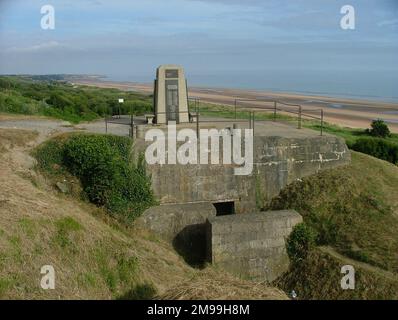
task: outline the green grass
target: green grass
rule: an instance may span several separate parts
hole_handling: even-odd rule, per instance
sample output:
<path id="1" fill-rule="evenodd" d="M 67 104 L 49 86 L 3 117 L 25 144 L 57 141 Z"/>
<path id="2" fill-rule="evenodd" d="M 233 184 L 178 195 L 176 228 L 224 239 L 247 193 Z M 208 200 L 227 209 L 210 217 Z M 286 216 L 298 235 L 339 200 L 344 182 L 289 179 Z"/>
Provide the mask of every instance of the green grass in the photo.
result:
<path id="1" fill-rule="evenodd" d="M 233 106 L 220 105 L 200 102 L 199 112 L 201 116 L 220 118 L 235 119 L 235 111 Z M 274 116 L 273 111 L 265 112 L 267 111 L 261 111 L 255 110 L 255 120 L 272 120 L 297 121 L 296 118 L 286 115 L 278 113 Z M 237 108 L 236 118 L 242 120 L 248 120 L 249 122 L 251 112 L 246 109 L 242 108 Z M 190 111 L 195 113 L 195 104 L 190 101 Z"/>
<path id="2" fill-rule="evenodd" d="M 110 257 L 108 250 L 100 247 L 98 247 L 94 252 L 99 270 L 99 275 L 100 273 L 102 279 L 106 284 L 110 291 L 113 293 L 117 292 L 120 287 L 129 287 L 134 285 L 137 280 L 137 275 L 139 268 L 138 259 L 134 256 L 127 257 L 124 253 L 116 252 Z"/>
<path id="3" fill-rule="evenodd" d="M 76 220 L 71 217 L 65 217 L 56 221 L 55 224 L 57 231 L 56 230 L 55 242 L 62 248 L 68 248 L 77 249 L 75 248 L 74 248 L 73 235 L 77 232 L 82 230 L 83 228 Z"/>
<path id="4" fill-rule="evenodd" d="M 13 283 L 13 281 L 9 279 L 0 279 L 0 297 L 1 299 L 3 295 L 12 287 Z"/>
<path id="5" fill-rule="evenodd" d="M 153 284 L 149 283 L 141 283 L 143 284 L 138 284 L 136 285 L 130 290 L 121 296 L 118 297 L 118 300 L 146 300 L 151 299 L 156 295 L 157 291 Z"/>
<path id="6" fill-rule="evenodd" d="M 366 133 L 364 129 L 358 129 L 343 127 L 326 123 L 325 122 L 323 129 L 324 132 L 328 133 L 344 138 L 348 146 L 352 145 L 359 139 L 365 137 L 373 137 Z M 320 124 L 312 121 L 304 122 L 303 126 L 315 130 L 320 131 L 321 129 Z M 389 137 L 385 139 L 388 141 L 393 142 L 398 144 L 398 134 L 393 134 Z"/>
<path id="7" fill-rule="evenodd" d="M 24 234 L 26 234 L 29 238 L 33 239 L 37 230 L 37 227 L 34 221 L 35 220 L 30 219 L 25 217 L 19 220 L 19 225 L 20 225 L 22 229 Z"/>
<path id="8" fill-rule="evenodd" d="M 292 183 L 280 192 L 278 197 L 274 198 L 269 206 L 270 209 L 282 209 L 289 208 L 296 209 L 303 217 L 305 222 L 319 233 L 318 244 L 332 246 L 341 253 L 348 256 L 393 272 L 398 272 L 398 213 L 398 167 L 359 153 L 352 152 L 352 163 L 344 167 L 328 170 Z"/>
<path id="9" fill-rule="evenodd" d="M 305 260 L 294 265 L 287 274 L 277 280 L 274 284 L 288 292 L 295 290 L 300 300 L 314 299 L 331 300 L 348 300 L 352 299 L 359 300 L 394 300 L 398 299 L 398 278 L 391 274 L 376 268 L 370 268 L 364 265 L 351 260 L 331 253 L 329 248 L 316 248 L 310 252 Z M 343 274 L 340 272 L 343 265 L 353 265 L 355 269 L 355 286 L 354 290 L 343 290 L 340 285 Z"/>
<path id="10" fill-rule="evenodd" d="M 6 113 L 47 116 L 65 120 L 74 123 L 78 123 L 82 121 L 90 121 L 102 117 L 118 113 L 119 107 L 122 114 L 130 114 L 131 109 L 136 114 L 142 114 L 152 110 L 152 100 L 150 96 L 129 92 L 125 92 L 115 89 L 98 88 L 88 87 L 74 87 L 64 81 L 56 81 L 52 78 L 23 77 L 21 76 L 0 76 L 0 112 Z M 126 103 L 120 104 L 118 103 L 118 98 L 124 98 Z"/>
<path id="11" fill-rule="evenodd" d="M 316 242 L 317 246 L 329 246 L 343 256 L 393 274 L 398 275 L 398 167 L 384 161 L 356 152 L 352 152 L 352 163 L 343 167 L 327 170 L 292 183 L 282 190 L 278 196 L 274 198 L 266 209 L 295 209 L 302 215 L 305 223 L 316 231 L 318 235 Z M 287 275 L 289 286 L 296 286 L 302 288 L 306 286 L 315 286 L 321 291 L 321 286 L 310 281 L 320 281 L 313 275 L 314 279 L 306 278 L 300 275 L 307 275 L 305 268 L 312 268 L 313 261 L 317 259 L 312 256 L 311 261 L 304 262 L 304 267 L 295 265 L 292 271 L 296 279 L 291 279 L 292 275 Z M 323 265 L 317 264 L 318 271 L 324 274 L 332 273 L 340 270 L 329 270 L 333 266 L 326 263 L 323 258 Z M 306 290 L 306 298 L 315 298 L 321 296 L 320 292 L 311 292 Z M 372 274 L 366 274 L 366 281 L 370 281 Z M 308 274 L 315 273 L 315 270 L 308 270 Z M 392 297 L 386 294 L 385 298 Z M 369 293 L 368 297 L 373 296 Z"/>

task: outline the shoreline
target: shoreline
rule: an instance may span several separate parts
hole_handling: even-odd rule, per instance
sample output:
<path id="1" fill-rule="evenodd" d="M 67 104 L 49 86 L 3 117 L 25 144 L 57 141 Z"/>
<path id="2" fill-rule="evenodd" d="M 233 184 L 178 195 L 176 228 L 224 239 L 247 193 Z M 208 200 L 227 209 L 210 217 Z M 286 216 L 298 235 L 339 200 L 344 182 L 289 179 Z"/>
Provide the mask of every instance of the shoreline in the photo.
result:
<path id="1" fill-rule="evenodd" d="M 326 122 L 344 127 L 359 128 L 368 128 L 373 119 L 383 119 L 389 125 L 391 132 L 398 133 L 398 103 L 390 102 L 385 102 L 363 99 L 337 98 L 326 96 L 257 90 L 245 89 L 217 88 L 196 87 L 189 87 L 190 97 L 198 98 L 203 102 L 233 106 L 236 99 L 252 99 L 275 100 L 282 101 L 287 103 L 300 104 L 304 110 L 310 110 L 322 108 L 324 111 L 324 121 Z M 148 83 L 126 82 L 119 82 L 100 79 L 97 78 L 93 79 L 81 78 L 83 79 L 70 79 L 70 82 L 76 85 L 83 85 L 100 87 L 105 88 L 113 88 L 126 91 L 133 91 L 148 94 L 153 93 L 153 85 Z M 261 101 L 256 101 L 249 104 L 243 102 L 239 107 L 246 107 L 255 109 L 259 109 L 269 107 L 271 102 Z M 307 113 L 314 116 L 318 111 Z"/>

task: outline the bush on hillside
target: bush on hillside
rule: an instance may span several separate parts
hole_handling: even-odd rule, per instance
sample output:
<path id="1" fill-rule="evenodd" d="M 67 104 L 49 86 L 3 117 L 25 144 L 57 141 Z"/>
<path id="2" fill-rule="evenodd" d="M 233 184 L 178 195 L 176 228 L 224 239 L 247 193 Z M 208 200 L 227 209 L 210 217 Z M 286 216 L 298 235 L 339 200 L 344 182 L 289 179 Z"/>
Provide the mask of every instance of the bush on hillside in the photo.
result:
<path id="1" fill-rule="evenodd" d="M 0 76 L 0 112 L 5 112 L 27 114 L 38 114 L 62 119 L 75 123 L 82 121 L 90 121 L 99 117 L 116 114 L 120 113 L 129 115 L 132 110 L 133 114 L 142 114 L 152 111 L 152 101 L 151 97 L 131 92 L 124 92 L 114 89 L 79 87 L 74 87 L 67 83 L 53 80 L 63 77 L 32 77 L 37 80 L 28 77 L 8 76 Z M 125 99 L 125 103 L 121 104 L 117 100 L 122 97 Z"/>
<path id="2" fill-rule="evenodd" d="M 103 206 L 113 213 L 127 221 L 131 221 L 135 218 L 145 209 L 154 203 L 154 198 L 151 188 L 150 180 L 147 176 L 142 159 L 136 163 L 132 163 L 130 156 L 132 146 L 130 138 L 105 135 L 83 134 L 77 134 L 63 139 L 50 140 L 36 150 L 35 155 L 41 168 L 47 171 L 51 171 L 55 164 L 59 165 L 80 179 L 84 191 L 91 202 L 99 206 Z"/>
<path id="3" fill-rule="evenodd" d="M 373 120 L 371 124 L 371 128 L 369 131 L 369 133 L 373 136 L 383 138 L 390 136 L 390 131 L 386 123 L 381 119 L 376 119 L 378 120 Z"/>
<path id="4" fill-rule="evenodd" d="M 304 223 L 300 223 L 294 227 L 292 232 L 289 236 L 287 240 L 286 247 L 288 255 L 292 262 L 298 262 L 306 258 L 308 253 L 311 249 L 315 247 L 316 240 L 317 238 L 317 234 L 315 230 Z"/>
<path id="5" fill-rule="evenodd" d="M 362 138 L 358 139 L 355 143 L 351 145 L 351 149 L 360 152 L 367 154 L 380 159 L 388 161 L 394 164 L 398 164 L 398 145 L 392 142 L 379 138 L 373 138 L 367 137 L 369 138 Z"/>

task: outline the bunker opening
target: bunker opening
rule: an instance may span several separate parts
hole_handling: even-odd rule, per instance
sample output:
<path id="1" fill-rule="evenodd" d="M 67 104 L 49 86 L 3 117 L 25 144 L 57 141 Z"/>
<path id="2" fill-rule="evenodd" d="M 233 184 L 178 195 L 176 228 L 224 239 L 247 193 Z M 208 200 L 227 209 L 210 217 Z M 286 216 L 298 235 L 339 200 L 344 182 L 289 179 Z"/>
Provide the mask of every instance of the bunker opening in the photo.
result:
<path id="1" fill-rule="evenodd" d="M 219 202 L 213 203 L 213 205 L 216 209 L 216 216 L 230 215 L 235 214 L 235 202 L 233 201 L 226 201 L 222 202 Z"/>

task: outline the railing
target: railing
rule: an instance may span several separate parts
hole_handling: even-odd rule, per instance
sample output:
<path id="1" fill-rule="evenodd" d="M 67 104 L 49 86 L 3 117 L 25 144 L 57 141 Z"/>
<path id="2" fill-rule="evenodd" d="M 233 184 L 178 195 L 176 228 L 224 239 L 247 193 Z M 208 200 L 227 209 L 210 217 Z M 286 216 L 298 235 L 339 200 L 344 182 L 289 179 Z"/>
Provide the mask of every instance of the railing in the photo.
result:
<path id="1" fill-rule="evenodd" d="M 323 136 L 324 126 L 324 114 L 323 109 L 303 109 L 301 105 L 270 99 L 235 99 L 234 104 L 234 112 L 231 119 L 226 116 L 222 119 L 222 110 L 202 110 L 207 117 L 210 114 L 210 119 L 202 118 L 201 106 L 200 98 L 194 97 L 189 97 L 187 102 L 191 102 L 188 109 L 193 106 L 194 112 L 190 111 L 179 112 L 159 112 L 156 114 L 165 116 L 165 122 L 169 121 L 171 115 L 174 113 L 177 115 L 174 117 L 178 122 L 178 116 L 182 114 L 186 114 L 190 122 L 196 118 L 196 130 L 199 137 L 200 123 L 248 123 L 249 128 L 255 130 L 255 122 L 271 121 L 260 116 L 266 112 L 272 112 L 273 116 L 272 121 L 283 121 L 278 115 L 293 114 L 297 116 L 297 128 L 301 130 L 303 118 L 320 121 L 320 135 Z M 128 125 L 131 127 L 130 136 L 134 136 L 134 116 L 132 112 L 131 115 L 119 115 L 105 118 L 106 133 L 108 130 L 108 123 Z M 252 105 L 239 107 L 239 103 L 246 103 L 248 102 L 271 103 L 271 106 L 265 105 Z M 238 119 L 238 107 L 240 110 Z M 248 110 L 242 110 L 246 108 L 251 108 Z M 257 111 L 251 109 L 261 109 Z M 211 117 L 212 113 L 216 117 Z M 288 109 L 283 107 L 288 107 Z"/>
<path id="2" fill-rule="evenodd" d="M 297 125 L 298 129 L 302 129 L 302 121 L 303 117 L 308 118 L 312 120 L 318 120 L 320 123 L 320 135 L 323 136 L 324 116 L 323 109 L 320 108 L 316 109 L 305 109 L 299 104 L 289 103 L 277 100 L 269 99 L 235 99 L 234 106 L 235 120 L 237 117 L 238 102 L 269 102 L 273 104 L 272 108 L 266 105 L 256 106 L 247 106 L 252 109 L 261 109 L 261 112 L 265 112 L 269 111 L 273 112 L 273 121 L 277 121 L 278 110 L 280 114 L 288 113 L 286 114 L 293 114 L 297 115 Z M 296 109 L 290 110 L 284 108 L 278 107 L 278 105 L 297 108 Z M 254 113 L 253 117 L 253 121 L 268 121 L 265 119 L 256 119 Z M 319 113 L 319 117 L 312 114 L 308 114 L 308 112 L 313 113 Z"/>
<path id="3" fill-rule="evenodd" d="M 117 124 L 126 125 L 130 126 L 130 136 L 133 137 L 134 131 L 134 116 L 132 112 L 131 115 L 117 115 L 110 117 L 105 117 L 105 132 L 108 133 L 108 124 L 110 123 Z"/>

